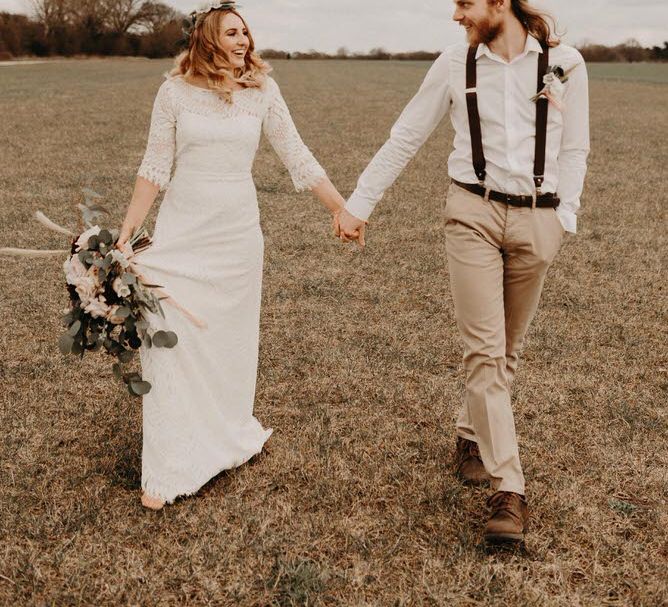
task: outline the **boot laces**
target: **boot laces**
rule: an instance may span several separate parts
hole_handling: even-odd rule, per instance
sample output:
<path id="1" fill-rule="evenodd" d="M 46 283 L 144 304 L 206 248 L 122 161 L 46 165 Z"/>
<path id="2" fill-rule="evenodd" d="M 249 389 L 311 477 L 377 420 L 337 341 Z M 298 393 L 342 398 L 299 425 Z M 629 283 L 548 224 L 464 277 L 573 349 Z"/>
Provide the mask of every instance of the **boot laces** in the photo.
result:
<path id="1" fill-rule="evenodd" d="M 522 502 L 522 498 L 517 494 L 510 492 L 497 492 L 489 498 L 487 503 L 493 512 L 493 516 L 503 512 L 519 520 L 520 518 L 518 511 L 522 507 L 517 505 L 517 502 Z"/>

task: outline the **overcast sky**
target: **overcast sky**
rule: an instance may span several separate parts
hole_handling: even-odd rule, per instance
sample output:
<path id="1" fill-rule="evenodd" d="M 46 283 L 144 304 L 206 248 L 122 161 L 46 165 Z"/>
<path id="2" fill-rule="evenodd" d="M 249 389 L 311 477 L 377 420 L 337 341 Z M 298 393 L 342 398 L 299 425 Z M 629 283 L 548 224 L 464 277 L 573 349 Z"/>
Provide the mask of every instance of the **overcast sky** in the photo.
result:
<path id="1" fill-rule="evenodd" d="M 274 48 L 291 51 L 313 49 L 330 52 L 344 46 L 353 51 L 367 51 L 375 47 L 382 47 L 392 51 L 427 50 L 436 51 L 464 38 L 451 19 L 453 0 L 417 0 L 410 3 L 406 0 L 240 0 L 241 11 L 248 21 L 259 48 Z M 572 44 L 580 44 L 586 41 L 613 45 L 634 37 L 644 46 L 662 45 L 668 37 L 668 0 L 534 0 L 534 4 L 550 10 L 557 18 L 561 29 L 566 31 L 565 41 Z M 30 0 L 0 0 L 0 11 L 29 12 Z M 192 10 L 199 2 L 191 0 L 161 0 L 184 12 Z"/>

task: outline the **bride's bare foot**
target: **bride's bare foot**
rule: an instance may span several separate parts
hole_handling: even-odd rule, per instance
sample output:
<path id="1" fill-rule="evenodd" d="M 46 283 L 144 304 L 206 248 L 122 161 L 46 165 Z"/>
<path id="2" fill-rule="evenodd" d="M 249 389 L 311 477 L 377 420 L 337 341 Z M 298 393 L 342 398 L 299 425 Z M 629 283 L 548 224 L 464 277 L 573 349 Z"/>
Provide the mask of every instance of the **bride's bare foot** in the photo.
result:
<path id="1" fill-rule="evenodd" d="M 143 493 L 141 498 L 141 502 L 143 506 L 147 508 L 152 510 L 157 511 L 161 510 L 164 506 L 164 502 L 162 500 L 150 496 L 145 493 Z"/>

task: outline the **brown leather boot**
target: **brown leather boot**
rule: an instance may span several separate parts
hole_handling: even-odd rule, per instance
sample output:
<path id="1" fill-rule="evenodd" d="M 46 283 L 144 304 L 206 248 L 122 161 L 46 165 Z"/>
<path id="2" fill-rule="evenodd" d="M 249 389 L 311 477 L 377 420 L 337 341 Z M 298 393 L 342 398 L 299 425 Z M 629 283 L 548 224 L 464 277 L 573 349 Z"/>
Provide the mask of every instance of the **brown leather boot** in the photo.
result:
<path id="1" fill-rule="evenodd" d="M 492 544 L 521 543 L 524 539 L 524 534 L 528 525 L 529 516 L 528 505 L 525 497 L 513 492 L 498 491 L 486 501 L 492 512 L 484 533 L 485 541 Z"/>
<path id="2" fill-rule="evenodd" d="M 456 475 L 464 484 L 471 485 L 479 485 L 487 483 L 491 480 L 489 475 L 485 469 L 481 459 L 477 443 L 458 436 L 456 448 Z"/>

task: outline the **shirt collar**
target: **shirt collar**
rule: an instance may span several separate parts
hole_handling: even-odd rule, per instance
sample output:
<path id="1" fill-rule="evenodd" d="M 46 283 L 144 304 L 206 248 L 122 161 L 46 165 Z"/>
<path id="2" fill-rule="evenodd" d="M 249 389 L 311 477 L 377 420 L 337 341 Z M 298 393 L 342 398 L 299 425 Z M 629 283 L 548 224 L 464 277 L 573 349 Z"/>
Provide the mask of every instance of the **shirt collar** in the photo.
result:
<path id="1" fill-rule="evenodd" d="M 541 44 L 536 38 L 529 34 L 528 33 L 523 53 L 514 59 L 515 61 L 526 56 L 530 52 L 534 51 L 542 54 L 543 50 Z M 490 58 L 498 61 L 500 58 L 494 53 L 491 50 L 485 43 L 479 45 L 476 55 L 476 60 L 484 54 Z"/>

